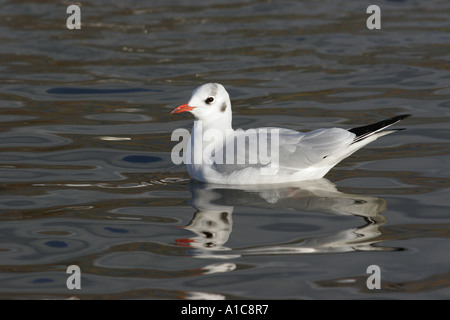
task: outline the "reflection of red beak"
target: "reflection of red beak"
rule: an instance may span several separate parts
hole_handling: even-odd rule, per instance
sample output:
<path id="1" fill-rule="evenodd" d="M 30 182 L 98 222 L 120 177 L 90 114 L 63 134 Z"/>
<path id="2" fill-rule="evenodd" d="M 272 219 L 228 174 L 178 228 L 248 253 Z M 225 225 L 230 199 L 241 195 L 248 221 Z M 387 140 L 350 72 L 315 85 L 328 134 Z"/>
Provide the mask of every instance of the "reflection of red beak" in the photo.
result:
<path id="1" fill-rule="evenodd" d="M 196 107 L 192 107 L 188 105 L 188 103 L 181 105 L 175 108 L 171 113 L 171 114 L 175 113 L 179 113 L 193 110 Z"/>
<path id="2" fill-rule="evenodd" d="M 176 239 L 176 245 L 181 246 L 188 247 L 192 247 L 188 244 L 195 241 L 192 239 Z"/>

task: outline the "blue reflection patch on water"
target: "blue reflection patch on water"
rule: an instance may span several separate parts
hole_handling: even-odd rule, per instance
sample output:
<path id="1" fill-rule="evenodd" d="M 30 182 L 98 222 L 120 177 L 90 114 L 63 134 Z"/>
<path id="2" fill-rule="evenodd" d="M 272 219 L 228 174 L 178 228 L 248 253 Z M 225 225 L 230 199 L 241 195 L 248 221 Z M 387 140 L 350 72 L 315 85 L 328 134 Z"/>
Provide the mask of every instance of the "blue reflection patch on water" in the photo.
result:
<path id="1" fill-rule="evenodd" d="M 53 94 L 106 94 L 125 93 L 148 92 L 161 92 L 164 90 L 137 88 L 112 89 L 104 89 L 82 88 L 60 87 L 48 89 L 46 93 Z"/>
<path id="2" fill-rule="evenodd" d="M 147 163 L 161 161 L 162 159 L 158 157 L 151 156 L 137 155 L 130 155 L 132 156 L 127 156 L 123 158 L 123 161 L 134 163 Z"/>
<path id="3" fill-rule="evenodd" d="M 63 241 L 53 240 L 51 241 L 45 242 L 45 246 L 46 245 L 50 247 L 57 248 L 64 248 L 68 246 L 69 245 L 65 242 Z"/>
<path id="4" fill-rule="evenodd" d="M 32 283 L 41 284 L 46 283 L 50 283 L 55 281 L 53 279 L 45 278 L 38 278 L 40 279 L 36 279 L 32 281 Z"/>
<path id="5" fill-rule="evenodd" d="M 106 227 L 103 229 L 116 233 L 127 233 L 130 231 L 123 229 L 109 227 Z"/>

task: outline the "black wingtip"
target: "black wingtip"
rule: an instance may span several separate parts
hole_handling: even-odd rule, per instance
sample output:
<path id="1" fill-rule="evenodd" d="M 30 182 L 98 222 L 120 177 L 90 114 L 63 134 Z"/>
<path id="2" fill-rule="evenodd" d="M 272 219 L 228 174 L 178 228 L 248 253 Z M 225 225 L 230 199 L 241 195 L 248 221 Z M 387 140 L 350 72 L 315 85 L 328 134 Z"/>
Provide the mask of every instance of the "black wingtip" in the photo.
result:
<path id="1" fill-rule="evenodd" d="M 402 120 L 411 116 L 413 116 L 410 114 L 402 114 L 373 124 L 365 126 L 353 128 L 348 130 L 356 135 L 355 140 L 355 142 L 363 139 L 375 133 L 380 131 L 385 128 L 390 126 Z"/>

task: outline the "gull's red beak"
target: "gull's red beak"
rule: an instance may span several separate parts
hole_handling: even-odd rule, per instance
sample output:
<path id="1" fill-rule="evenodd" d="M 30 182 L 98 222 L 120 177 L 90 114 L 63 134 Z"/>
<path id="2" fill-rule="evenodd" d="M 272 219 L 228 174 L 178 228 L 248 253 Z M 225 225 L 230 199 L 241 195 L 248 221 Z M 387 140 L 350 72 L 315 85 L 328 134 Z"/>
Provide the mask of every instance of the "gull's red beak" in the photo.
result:
<path id="1" fill-rule="evenodd" d="M 171 113 L 171 114 L 175 113 L 179 113 L 193 110 L 196 107 L 192 107 L 188 105 L 188 103 L 181 105 L 175 108 Z"/>

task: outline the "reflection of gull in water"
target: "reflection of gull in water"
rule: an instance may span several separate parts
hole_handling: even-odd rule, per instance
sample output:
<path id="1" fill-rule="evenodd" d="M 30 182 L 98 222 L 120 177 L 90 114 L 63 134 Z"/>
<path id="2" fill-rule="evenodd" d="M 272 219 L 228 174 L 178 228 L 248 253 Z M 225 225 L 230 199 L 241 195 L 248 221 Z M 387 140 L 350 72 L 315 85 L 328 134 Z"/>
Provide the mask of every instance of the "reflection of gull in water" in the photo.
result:
<path id="1" fill-rule="evenodd" d="M 194 232 L 196 236 L 189 239 L 179 239 L 178 242 L 193 248 L 193 254 L 202 257 L 229 258 L 245 255 L 318 253 L 329 252 L 367 251 L 394 250 L 390 248 L 373 246 L 380 234 L 379 228 L 385 221 L 385 217 L 380 214 L 386 207 L 386 202 L 379 198 L 368 196 L 347 194 L 338 191 L 335 185 L 325 179 L 313 180 L 315 181 L 300 182 L 278 185 L 241 186 L 217 185 L 191 181 L 190 188 L 192 196 L 191 205 L 197 210 L 192 220 L 185 228 Z M 362 227 L 351 228 L 299 238 L 291 242 L 232 249 L 226 246 L 232 231 L 232 213 L 235 206 L 288 209 L 298 212 L 312 212 L 361 217 L 366 222 Z"/>

